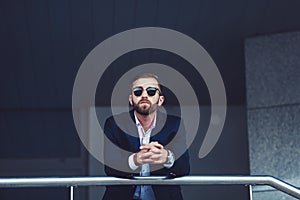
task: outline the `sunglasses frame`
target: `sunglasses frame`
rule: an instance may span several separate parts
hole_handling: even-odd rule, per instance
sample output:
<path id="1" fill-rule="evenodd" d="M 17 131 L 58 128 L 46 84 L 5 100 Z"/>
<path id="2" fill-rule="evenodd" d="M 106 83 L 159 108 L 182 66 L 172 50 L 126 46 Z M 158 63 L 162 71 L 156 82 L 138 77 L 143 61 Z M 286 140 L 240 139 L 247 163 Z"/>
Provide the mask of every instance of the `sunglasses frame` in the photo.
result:
<path id="1" fill-rule="evenodd" d="M 158 90 L 160 96 L 160 90 L 158 88 L 154 87 L 148 87 L 145 89 L 142 87 L 136 87 L 132 89 L 134 96 L 138 97 L 142 95 L 143 91 L 145 90 L 147 91 L 147 95 L 150 97 L 155 96 L 155 95 Z M 137 95 L 136 92 L 139 92 Z M 153 94 L 151 93 L 154 92 Z"/>

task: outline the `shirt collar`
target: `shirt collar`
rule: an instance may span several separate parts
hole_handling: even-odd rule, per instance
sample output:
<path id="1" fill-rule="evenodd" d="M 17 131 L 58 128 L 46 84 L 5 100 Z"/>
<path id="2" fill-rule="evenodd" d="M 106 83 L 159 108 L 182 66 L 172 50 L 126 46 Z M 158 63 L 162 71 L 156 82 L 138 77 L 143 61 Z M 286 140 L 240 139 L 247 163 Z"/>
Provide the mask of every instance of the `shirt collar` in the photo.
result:
<path id="1" fill-rule="evenodd" d="M 156 113 L 154 117 L 154 118 L 150 126 L 150 130 L 153 130 L 151 129 L 155 128 L 156 124 Z M 142 126 L 135 113 L 134 111 L 134 113 L 135 121 L 137 126 Z"/>

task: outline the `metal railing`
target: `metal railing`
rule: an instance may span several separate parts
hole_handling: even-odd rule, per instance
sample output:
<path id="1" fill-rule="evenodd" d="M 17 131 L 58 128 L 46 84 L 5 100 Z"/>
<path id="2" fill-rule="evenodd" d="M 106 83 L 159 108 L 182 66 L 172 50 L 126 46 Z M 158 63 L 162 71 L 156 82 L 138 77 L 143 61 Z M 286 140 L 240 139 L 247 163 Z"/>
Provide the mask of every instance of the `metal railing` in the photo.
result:
<path id="1" fill-rule="evenodd" d="M 73 200 L 74 198 L 74 187 L 83 186 L 94 186 L 117 185 L 241 185 L 250 186 L 250 196 L 252 196 L 252 186 L 263 185 L 268 185 L 293 197 L 300 199 L 300 189 L 292 185 L 271 176 L 188 176 L 180 177 L 172 179 L 168 179 L 162 176 L 150 177 L 136 177 L 132 179 L 127 179 L 112 177 L 51 177 L 29 178 L 0 178 L 0 188 L 21 187 L 70 187 L 70 199 Z"/>

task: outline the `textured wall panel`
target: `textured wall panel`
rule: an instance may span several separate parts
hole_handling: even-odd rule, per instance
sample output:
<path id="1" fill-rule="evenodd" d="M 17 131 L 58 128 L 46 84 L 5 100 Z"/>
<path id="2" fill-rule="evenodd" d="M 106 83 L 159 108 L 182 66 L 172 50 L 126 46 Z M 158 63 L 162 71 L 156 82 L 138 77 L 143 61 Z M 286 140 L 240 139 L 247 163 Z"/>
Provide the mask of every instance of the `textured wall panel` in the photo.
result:
<path id="1" fill-rule="evenodd" d="M 294 183 L 295 184 L 300 185 L 300 177 L 299 173 L 300 165 L 300 115 L 300 106 L 291 106 L 287 107 L 281 107 L 265 109 L 252 110 L 248 111 L 248 124 L 249 136 L 250 158 L 250 164 L 251 174 L 265 174 L 274 176 Z"/>
<path id="2" fill-rule="evenodd" d="M 300 102 L 300 85 L 299 81 L 300 73 L 300 32 L 294 32 L 292 33 L 280 34 L 268 36 L 251 38 L 246 40 L 245 50 L 246 68 L 247 95 L 248 107 L 256 107 L 287 104 L 294 104 Z"/>
<path id="3" fill-rule="evenodd" d="M 267 191 L 265 192 L 257 192 L 253 194 L 253 200 L 294 200 L 296 199 L 288 195 L 278 191 Z"/>
<path id="4" fill-rule="evenodd" d="M 300 186 L 300 177 L 299 173 L 300 165 L 300 68 L 300 32 L 294 32 L 260 37 L 251 38 L 246 40 L 245 46 L 246 69 L 248 120 L 248 126 L 250 162 L 250 170 L 252 175 L 271 175 L 284 180 L 296 186 Z M 268 187 L 258 187 L 254 189 L 253 200 L 264 200 L 268 199 L 272 200 L 293 199 L 280 192 L 277 192 Z"/>

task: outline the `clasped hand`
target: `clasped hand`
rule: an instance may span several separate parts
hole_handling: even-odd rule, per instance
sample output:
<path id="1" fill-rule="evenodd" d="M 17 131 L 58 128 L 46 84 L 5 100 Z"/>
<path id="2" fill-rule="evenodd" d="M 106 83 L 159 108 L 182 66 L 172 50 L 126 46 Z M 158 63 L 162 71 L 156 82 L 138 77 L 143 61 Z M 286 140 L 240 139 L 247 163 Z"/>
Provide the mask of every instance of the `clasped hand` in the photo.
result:
<path id="1" fill-rule="evenodd" d="M 140 146 L 140 151 L 136 153 L 135 152 L 134 160 L 137 165 L 148 164 L 163 164 L 167 162 L 168 151 L 165 149 L 164 149 L 163 145 L 162 145 L 157 142 L 152 142 L 148 144 L 142 144 L 144 145 Z"/>

